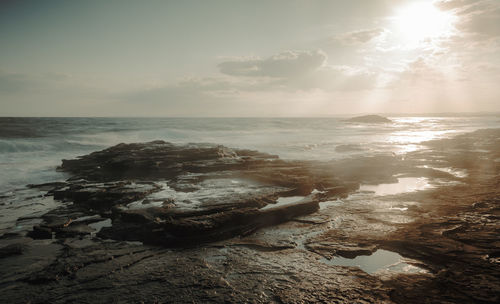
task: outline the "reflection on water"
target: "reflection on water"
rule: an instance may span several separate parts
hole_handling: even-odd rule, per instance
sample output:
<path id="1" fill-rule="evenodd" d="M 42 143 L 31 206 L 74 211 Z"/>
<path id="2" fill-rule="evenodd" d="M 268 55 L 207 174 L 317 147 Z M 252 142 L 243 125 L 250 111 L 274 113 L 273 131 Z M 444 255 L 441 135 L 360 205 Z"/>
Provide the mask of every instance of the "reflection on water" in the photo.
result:
<path id="1" fill-rule="evenodd" d="M 323 262 L 329 265 L 342 266 L 349 266 L 358 267 L 362 270 L 370 274 L 381 271 L 400 272 L 410 273 L 425 272 L 423 269 L 406 263 L 402 261 L 402 256 L 397 253 L 380 249 L 368 256 L 359 256 L 353 259 L 338 257 L 333 258 L 332 260 L 322 259 Z"/>
<path id="2" fill-rule="evenodd" d="M 448 137 L 452 136 L 461 131 L 454 126 L 446 125 L 449 123 L 457 123 L 454 119 L 450 118 L 424 117 L 402 117 L 400 118 L 392 118 L 394 122 L 394 127 L 400 130 L 390 133 L 386 138 L 386 142 L 392 144 L 396 149 L 394 152 L 398 154 L 416 151 L 422 148 L 421 143 L 426 141 Z"/>
<path id="3" fill-rule="evenodd" d="M 395 143 L 419 143 L 437 138 L 442 137 L 446 134 L 453 131 L 448 130 L 442 131 L 414 131 L 408 130 L 410 131 L 399 132 L 395 132 L 391 134 L 388 138 L 389 141 Z"/>
<path id="4" fill-rule="evenodd" d="M 424 177 L 417 177 L 419 178 L 411 177 L 407 177 L 403 178 L 398 178 L 398 182 L 389 184 L 367 185 L 360 185 L 360 191 L 367 191 L 374 192 L 374 194 L 380 196 L 397 194 L 407 192 L 411 192 L 415 191 L 428 189 L 432 187 L 429 183 L 428 179 Z"/>

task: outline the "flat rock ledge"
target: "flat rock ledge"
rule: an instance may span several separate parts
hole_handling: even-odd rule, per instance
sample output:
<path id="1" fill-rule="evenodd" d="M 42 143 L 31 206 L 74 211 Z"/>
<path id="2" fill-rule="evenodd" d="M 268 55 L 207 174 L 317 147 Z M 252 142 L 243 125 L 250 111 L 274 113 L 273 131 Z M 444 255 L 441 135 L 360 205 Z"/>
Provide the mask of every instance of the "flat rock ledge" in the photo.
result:
<path id="1" fill-rule="evenodd" d="M 63 160 L 59 169 L 72 175 L 65 183 L 33 185 L 46 190 L 56 199 L 74 203 L 65 207 L 64 211 L 56 210 L 45 215 L 43 223 L 34 227 L 29 236 L 39 239 L 82 235 L 96 233 L 100 238 L 130 241 L 140 241 L 146 244 L 173 246 L 186 246 L 225 239 L 240 235 L 247 235 L 265 226 L 275 225 L 319 210 L 319 201 L 346 196 L 360 186 L 356 183 L 342 181 L 316 163 L 280 160 L 277 156 L 250 150 L 237 150 L 218 145 L 202 144 L 175 145 L 164 141 L 153 141 L 146 143 L 121 144 L 71 160 Z M 287 202 L 280 204 L 280 198 Z M 107 221 L 107 225 L 98 225 Z"/>

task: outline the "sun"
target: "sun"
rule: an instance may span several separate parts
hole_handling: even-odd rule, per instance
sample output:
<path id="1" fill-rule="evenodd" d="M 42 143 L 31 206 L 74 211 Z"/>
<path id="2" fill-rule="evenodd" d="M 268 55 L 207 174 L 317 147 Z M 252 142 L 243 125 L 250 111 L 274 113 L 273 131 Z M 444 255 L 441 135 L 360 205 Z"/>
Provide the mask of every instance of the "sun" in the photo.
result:
<path id="1" fill-rule="evenodd" d="M 441 11 L 431 2 L 417 2 L 401 8 L 397 10 L 395 16 L 391 18 L 393 26 L 393 30 L 396 34 L 401 42 L 405 44 L 409 47 L 415 47 L 430 39 L 449 36 L 452 34 L 454 27 L 453 25 L 455 17 L 452 13 Z"/>

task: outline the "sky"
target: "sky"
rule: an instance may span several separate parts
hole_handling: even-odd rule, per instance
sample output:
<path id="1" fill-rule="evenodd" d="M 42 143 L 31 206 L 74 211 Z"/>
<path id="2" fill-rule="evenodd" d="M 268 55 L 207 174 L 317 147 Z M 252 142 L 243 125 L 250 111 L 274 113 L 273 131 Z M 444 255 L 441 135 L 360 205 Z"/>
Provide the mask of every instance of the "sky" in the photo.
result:
<path id="1" fill-rule="evenodd" d="M 500 0 L 364 0 L 296 1 L 290 0 L 222 1 L 157 1 L 99 0 L 71 1 L 1 0 L 0 5 L 0 116 L 134 116 L 285 117 L 380 113 L 500 112 Z"/>

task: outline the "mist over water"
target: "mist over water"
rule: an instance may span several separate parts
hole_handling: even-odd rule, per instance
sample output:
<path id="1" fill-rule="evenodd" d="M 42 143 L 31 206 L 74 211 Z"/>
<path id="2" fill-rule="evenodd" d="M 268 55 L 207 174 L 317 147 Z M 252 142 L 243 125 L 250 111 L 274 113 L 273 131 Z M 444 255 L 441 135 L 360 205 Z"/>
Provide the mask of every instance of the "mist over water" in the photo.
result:
<path id="1" fill-rule="evenodd" d="M 56 170 L 62 159 L 73 158 L 120 143 L 141 142 L 155 140 L 163 140 L 175 143 L 201 142 L 219 144 L 234 148 L 254 149 L 278 155 L 285 159 L 326 160 L 349 157 L 353 155 L 396 154 L 404 153 L 422 148 L 419 143 L 428 140 L 442 138 L 478 129 L 500 127 L 500 121 L 494 116 L 482 117 L 390 117 L 393 122 L 384 124 L 356 124 L 344 122 L 344 118 L 0 118 L 0 194 L 21 188 L 30 183 L 41 183 L 64 179 L 64 175 Z"/>

